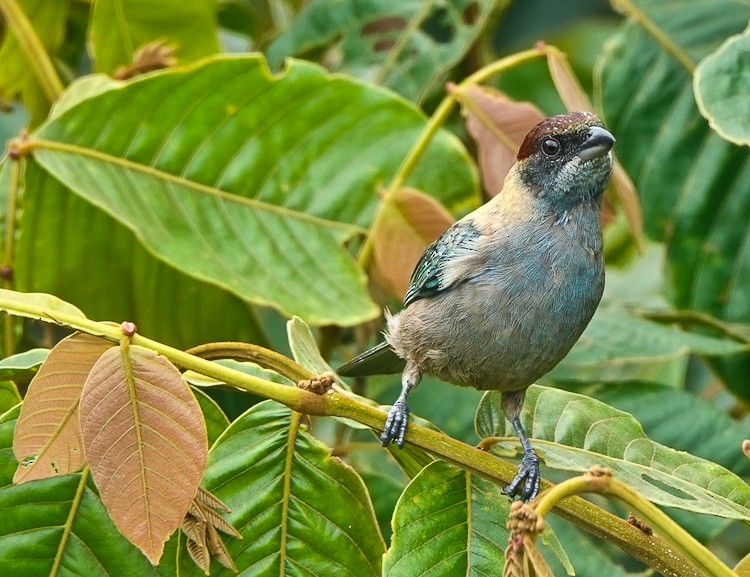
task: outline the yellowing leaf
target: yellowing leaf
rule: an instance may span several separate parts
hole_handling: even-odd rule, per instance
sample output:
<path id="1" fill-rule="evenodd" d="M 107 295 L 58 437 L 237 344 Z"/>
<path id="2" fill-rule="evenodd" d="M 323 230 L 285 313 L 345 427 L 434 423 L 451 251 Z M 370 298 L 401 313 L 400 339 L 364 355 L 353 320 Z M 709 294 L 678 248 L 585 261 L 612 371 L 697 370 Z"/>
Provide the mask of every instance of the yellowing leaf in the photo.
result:
<path id="1" fill-rule="evenodd" d="M 78 414 L 81 392 L 89 372 L 99 358 L 112 344 L 100 338 L 81 333 L 77 333 L 62 340 L 50 352 L 48 357 L 30 384 L 15 431 L 13 450 L 20 463 L 13 480 L 17 483 L 71 473 L 80 470 L 86 462 L 81 436 Z"/>
<path id="2" fill-rule="evenodd" d="M 459 90 L 453 88 L 453 93 L 462 105 L 463 113 L 466 118 L 467 130 L 477 144 L 479 155 L 479 163 L 483 186 L 489 196 L 494 196 L 501 192 L 506 175 L 516 160 L 517 152 L 526 135 L 533 126 L 544 119 L 544 114 L 532 103 L 514 101 L 499 91 L 476 85 L 471 85 Z"/>
<path id="3" fill-rule="evenodd" d="M 403 188 L 397 191 L 383 207 L 382 218 L 373 232 L 374 277 L 394 296 L 403 297 L 408 288 L 411 275 L 421 255 L 427 246 L 441 235 L 454 221 L 452 215 L 435 199 L 415 189 Z"/>
<path id="4" fill-rule="evenodd" d="M 83 390 L 80 409 L 81 427 L 89 465 L 103 502 L 118 529 L 146 555 L 154 565 L 159 561 L 166 540 L 180 525 L 198 489 L 207 459 L 206 430 L 199 406 L 179 371 L 166 359 L 147 349 L 135 346 L 113 348 L 104 353 L 93 368 Z"/>

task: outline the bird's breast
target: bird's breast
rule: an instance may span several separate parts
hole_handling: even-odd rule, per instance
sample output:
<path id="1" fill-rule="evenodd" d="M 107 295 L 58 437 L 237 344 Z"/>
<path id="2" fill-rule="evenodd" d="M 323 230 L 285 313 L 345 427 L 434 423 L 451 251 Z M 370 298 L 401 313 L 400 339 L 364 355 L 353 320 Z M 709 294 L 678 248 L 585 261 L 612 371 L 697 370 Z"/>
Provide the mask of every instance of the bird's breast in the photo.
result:
<path id="1" fill-rule="evenodd" d="M 427 372 L 454 383 L 482 389 L 512 390 L 526 387 L 558 363 L 578 339 L 591 318 L 600 300 L 604 283 L 601 243 L 584 241 L 575 233 L 572 243 L 567 230 L 547 231 L 526 235 L 527 243 L 507 244 L 495 253 L 488 253 L 484 267 L 474 272 L 470 278 L 451 289 L 414 303 L 401 314 L 398 339 L 401 355 L 415 360 Z"/>

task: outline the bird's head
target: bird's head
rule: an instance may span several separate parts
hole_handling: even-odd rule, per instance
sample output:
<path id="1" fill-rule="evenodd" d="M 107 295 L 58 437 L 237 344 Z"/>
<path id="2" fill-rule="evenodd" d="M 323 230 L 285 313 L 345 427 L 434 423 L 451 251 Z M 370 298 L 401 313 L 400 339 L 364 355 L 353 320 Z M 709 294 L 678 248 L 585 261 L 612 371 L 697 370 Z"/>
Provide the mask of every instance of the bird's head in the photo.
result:
<path id="1" fill-rule="evenodd" d="M 521 180 L 536 197 L 547 202 L 558 210 L 566 210 L 584 202 L 599 201 L 611 175 L 613 162 L 610 151 L 616 140 L 603 126 L 597 116 L 588 112 L 577 111 L 548 118 L 536 125 L 527 135 L 518 153 L 516 166 Z"/>

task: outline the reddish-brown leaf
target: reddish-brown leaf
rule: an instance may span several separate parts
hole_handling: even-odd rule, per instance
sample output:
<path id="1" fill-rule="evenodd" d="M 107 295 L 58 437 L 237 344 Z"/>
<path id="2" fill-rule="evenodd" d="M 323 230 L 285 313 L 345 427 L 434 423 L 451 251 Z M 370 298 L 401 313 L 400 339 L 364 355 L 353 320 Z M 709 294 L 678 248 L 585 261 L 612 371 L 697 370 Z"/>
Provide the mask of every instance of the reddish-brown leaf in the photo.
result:
<path id="1" fill-rule="evenodd" d="M 480 171 L 484 188 L 490 197 L 497 195 L 502 189 L 506 175 L 515 161 L 518 150 L 529 130 L 544 118 L 544 114 L 531 103 L 514 101 L 499 91 L 476 85 L 470 85 L 462 88 L 455 87 L 451 89 L 453 94 L 462 105 L 462 110 L 466 120 L 468 132 L 476 142 L 478 150 Z"/>
<path id="2" fill-rule="evenodd" d="M 60 341 L 50 352 L 48 357 L 29 386 L 15 430 L 13 446 L 14 453 L 20 464 L 12 480 L 16 483 L 67 474 L 80 470 L 86 462 L 81 435 L 78 414 L 80 397 L 86 378 L 97 360 L 112 344 L 102 339 L 81 333 L 76 333 Z"/>
<path id="3" fill-rule="evenodd" d="M 132 345 L 127 347 L 116 347 L 105 352 L 94 366 L 84 387 L 80 408 L 81 426 L 86 453 L 93 477 L 105 506 L 119 530 L 132 542 L 142 550 L 152 563 L 158 563 L 166 540 L 180 526 L 197 492 L 207 459 L 206 429 L 199 406 L 179 371 L 165 358 L 148 349 Z"/>
<path id="4" fill-rule="evenodd" d="M 565 54 L 555 47 L 551 46 L 544 46 L 551 77 L 558 93 L 569 111 L 581 110 L 592 111 L 593 109 L 588 97 L 579 82 L 569 63 Z"/>
<path id="5" fill-rule="evenodd" d="M 391 294 L 398 297 L 403 297 L 408 289 L 410 277 L 422 253 L 428 245 L 439 237 L 454 221 L 452 215 L 434 198 L 412 188 L 401 188 L 383 206 L 381 219 L 378 226 L 373 232 L 373 277 Z"/>

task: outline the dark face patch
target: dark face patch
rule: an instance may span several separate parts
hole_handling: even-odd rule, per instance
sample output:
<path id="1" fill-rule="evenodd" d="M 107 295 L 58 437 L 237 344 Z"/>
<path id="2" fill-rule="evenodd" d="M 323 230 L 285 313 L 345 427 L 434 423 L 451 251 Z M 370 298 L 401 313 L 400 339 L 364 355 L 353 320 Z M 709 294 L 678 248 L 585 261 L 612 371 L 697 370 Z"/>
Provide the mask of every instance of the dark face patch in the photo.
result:
<path id="1" fill-rule="evenodd" d="M 575 111 L 569 113 L 550 117 L 537 124 L 526 136 L 518 152 L 517 159 L 522 160 L 532 155 L 543 143 L 546 137 L 558 138 L 573 134 L 585 134 L 585 130 L 590 126 L 598 126 L 603 127 L 603 123 L 593 113 L 582 111 Z"/>
<path id="2" fill-rule="evenodd" d="M 612 157 L 608 153 L 614 143 L 614 138 L 604 128 L 601 121 L 593 114 L 588 112 L 573 112 L 551 117 L 539 123 L 527 135 L 519 152 L 515 168 L 530 194 L 544 203 L 554 214 L 561 214 L 579 203 L 599 200 L 609 179 L 612 168 Z"/>

